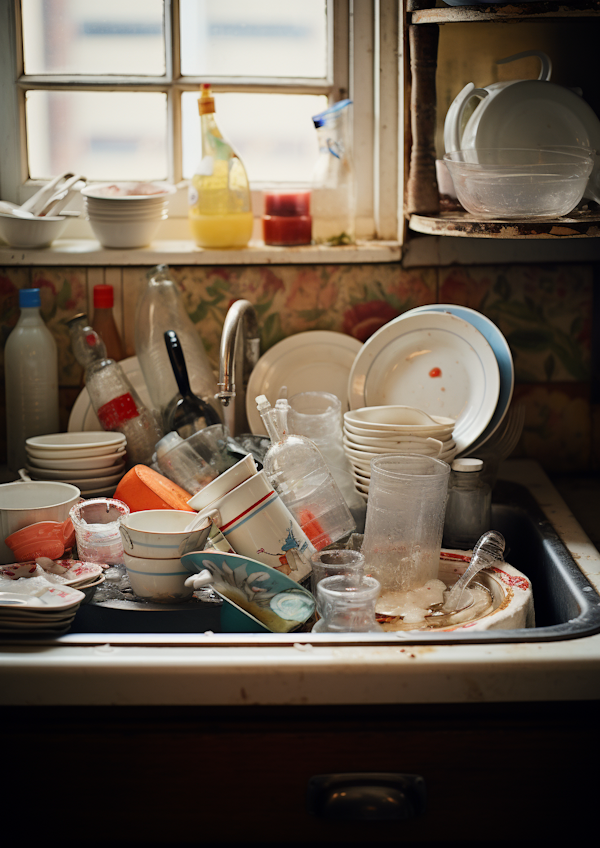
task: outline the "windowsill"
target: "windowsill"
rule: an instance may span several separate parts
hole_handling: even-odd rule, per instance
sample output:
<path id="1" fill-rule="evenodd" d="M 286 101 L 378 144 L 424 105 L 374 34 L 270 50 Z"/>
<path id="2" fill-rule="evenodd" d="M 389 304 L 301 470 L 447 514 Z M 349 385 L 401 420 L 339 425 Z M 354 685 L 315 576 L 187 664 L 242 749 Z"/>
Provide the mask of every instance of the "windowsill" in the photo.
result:
<path id="1" fill-rule="evenodd" d="M 89 239 L 56 240 L 50 247 L 39 249 L 23 249 L 0 245 L 0 266 L 112 266 L 150 266 L 163 263 L 186 265 L 266 265 L 295 264 L 334 264 L 395 262 L 401 259 L 401 245 L 395 241 L 359 241 L 356 245 L 332 247 L 321 245 L 311 245 L 296 247 L 278 247 L 266 246 L 261 242 L 251 242 L 247 248 L 226 250 L 203 250 L 188 240 L 157 240 L 148 247 L 135 249 L 104 249 L 97 241 Z"/>

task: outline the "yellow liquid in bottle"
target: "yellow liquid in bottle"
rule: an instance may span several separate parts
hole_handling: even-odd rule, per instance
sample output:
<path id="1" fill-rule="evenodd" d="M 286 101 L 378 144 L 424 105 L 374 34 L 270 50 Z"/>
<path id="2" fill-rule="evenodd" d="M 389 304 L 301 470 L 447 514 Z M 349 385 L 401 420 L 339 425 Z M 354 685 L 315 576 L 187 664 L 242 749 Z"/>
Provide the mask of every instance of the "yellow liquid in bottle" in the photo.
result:
<path id="1" fill-rule="evenodd" d="M 246 246 L 251 238 L 253 227 L 253 216 L 251 211 L 245 212 L 218 214 L 197 214 L 190 210 L 189 215 L 189 222 L 194 241 L 199 246 L 205 248 L 240 248 Z"/>

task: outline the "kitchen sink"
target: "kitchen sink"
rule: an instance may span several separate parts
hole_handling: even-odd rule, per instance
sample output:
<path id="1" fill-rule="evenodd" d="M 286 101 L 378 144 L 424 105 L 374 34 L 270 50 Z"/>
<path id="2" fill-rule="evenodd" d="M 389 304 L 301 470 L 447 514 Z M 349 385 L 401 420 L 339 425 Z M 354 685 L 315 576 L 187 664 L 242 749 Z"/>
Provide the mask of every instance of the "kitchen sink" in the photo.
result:
<path id="1" fill-rule="evenodd" d="M 571 554 L 528 490 L 520 484 L 500 480 L 494 489 L 492 524 L 506 539 L 505 559 L 532 581 L 536 626 L 525 629 L 488 630 L 473 632 L 466 630 L 355 634 L 314 634 L 298 631 L 288 634 L 253 633 L 241 634 L 220 632 L 220 607 L 216 605 L 193 603 L 144 611 L 88 604 L 81 607 L 68 634 L 51 640 L 51 644 L 88 645 L 109 643 L 124 645 L 239 645 L 266 646 L 306 643 L 329 645 L 384 644 L 445 644 L 460 643 L 539 642 L 575 639 L 600 632 L 600 596 L 582 572 Z"/>
<path id="2" fill-rule="evenodd" d="M 492 528 L 500 531 L 506 539 L 505 559 L 532 582 L 535 611 L 535 626 L 521 629 L 508 629 L 436 631 L 405 631 L 398 633 L 333 634 L 298 631 L 287 634 L 255 633 L 221 633 L 221 606 L 195 602 L 170 607 L 133 609 L 125 603 L 119 608 L 90 603 L 81 606 L 69 632 L 63 636 L 44 640 L 44 644 L 85 645 L 160 645 L 177 646 L 200 645 L 270 646 L 309 643 L 316 645 L 350 645 L 431 644 L 521 642 L 544 642 L 579 638 L 600 632 L 600 596 L 579 568 L 572 555 L 527 489 L 518 483 L 501 480 L 495 486 L 492 508 Z M 31 637 L 18 639 L 19 644 L 39 644 L 41 640 Z M 10 636 L 10 645 L 18 641 Z"/>

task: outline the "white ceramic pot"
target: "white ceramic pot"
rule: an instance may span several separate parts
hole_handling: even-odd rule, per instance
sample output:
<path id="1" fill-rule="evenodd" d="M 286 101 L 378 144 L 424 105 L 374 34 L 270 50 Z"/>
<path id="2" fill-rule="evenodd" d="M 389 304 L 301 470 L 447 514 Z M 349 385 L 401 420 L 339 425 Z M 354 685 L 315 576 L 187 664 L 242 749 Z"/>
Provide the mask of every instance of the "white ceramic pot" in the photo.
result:
<path id="1" fill-rule="evenodd" d="M 64 521 L 68 518 L 71 507 L 80 500 L 80 489 L 73 485 L 62 482 L 48 481 L 21 481 L 0 485 L 0 564 L 13 563 L 14 555 L 4 542 L 5 538 L 20 529 L 42 521 Z"/>

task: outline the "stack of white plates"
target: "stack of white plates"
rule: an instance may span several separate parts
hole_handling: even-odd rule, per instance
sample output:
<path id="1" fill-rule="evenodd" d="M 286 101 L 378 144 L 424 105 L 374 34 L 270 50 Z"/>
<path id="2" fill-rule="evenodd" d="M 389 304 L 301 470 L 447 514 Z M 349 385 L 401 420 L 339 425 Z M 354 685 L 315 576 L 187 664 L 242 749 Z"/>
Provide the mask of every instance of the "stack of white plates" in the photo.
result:
<path id="1" fill-rule="evenodd" d="M 352 467 L 356 487 L 364 497 L 368 495 L 371 473 L 370 464 L 372 459 L 384 455 L 419 454 L 433 457 L 451 463 L 457 453 L 457 446 L 453 437 L 454 419 L 430 415 L 414 407 L 392 405 L 361 408 L 344 414 L 344 449 Z"/>
<path id="2" fill-rule="evenodd" d="M 60 635 L 69 629 L 80 606 L 86 599 L 85 589 L 102 581 L 101 566 L 89 563 L 73 562 L 63 569 L 63 574 L 57 578 L 53 573 L 47 573 L 33 562 L 0 566 L 0 633 L 16 635 Z"/>
<path id="3" fill-rule="evenodd" d="M 168 196 L 175 191 L 173 186 L 151 183 L 116 183 L 109 185 L 89 185 L 81 192 L 85 199 L 85 210 L 95 235 L 103 246 L 115 248 L 136 248 L 148 245 L 155 236 L 162 220 L 168 217 Z"/>
<path id="4" fill-rule="evenodd" d="M 32 437 L 26 440 L 27 465 L 26 469 L 32 480 L 52 480 L 69 483 L 80 489 L 82 497 L 111 497 L 125 471 L 126 459 L 126 438 L 122 433 L 103 432 L 69 432 Z"/>

